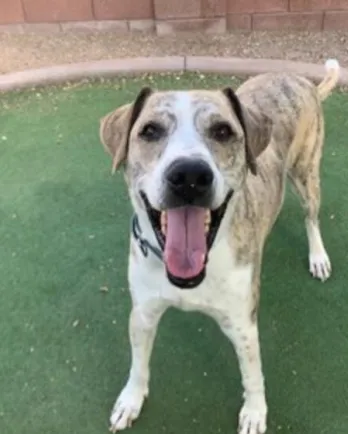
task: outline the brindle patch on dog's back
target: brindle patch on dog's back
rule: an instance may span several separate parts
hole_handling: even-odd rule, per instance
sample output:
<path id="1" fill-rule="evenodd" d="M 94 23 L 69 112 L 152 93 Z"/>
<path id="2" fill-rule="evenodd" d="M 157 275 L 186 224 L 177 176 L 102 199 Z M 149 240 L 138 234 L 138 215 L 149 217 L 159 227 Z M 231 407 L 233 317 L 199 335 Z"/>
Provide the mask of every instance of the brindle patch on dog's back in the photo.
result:
<path id="1" fill-rule="evenodd" d="M 248 173 L 246 184 L 235 211 L 233 221 L 234 230 L 231 234 L 233 246 L 236 252 L 238 263 L 247 263 L 263 253 L 258 251 L 257 246 L 262 246 L 265 239 L 272 227 L 282 206 L 287 169 L 292 167 L 302 165 L 297 169 L 304 172 L 310 165 L 311 155 L 317 154 L 315 147 L 321 145 L 323 122 L 322 111 L 316 87 L 305 78 L 287 74 L 273 74 L 269 73 L 252 78 L 240 86 L 236 93 L 245 107 L 252 113 L 253 119 L 261 124 L 266 121 L 271 123 L 272 132 L 270 144 L 257 160 L 258 172 L 256 177 Z M 316 140 L 313 144 L 309 137 L 311 133 Z M 309 145 L 304 147 L 304 142 Z"/>

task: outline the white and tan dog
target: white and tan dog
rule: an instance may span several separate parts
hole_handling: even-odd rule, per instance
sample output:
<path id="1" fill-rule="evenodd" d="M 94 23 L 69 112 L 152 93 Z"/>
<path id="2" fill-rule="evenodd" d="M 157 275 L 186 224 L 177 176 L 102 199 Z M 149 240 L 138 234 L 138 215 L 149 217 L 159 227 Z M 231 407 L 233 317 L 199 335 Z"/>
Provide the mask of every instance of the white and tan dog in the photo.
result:
<path id="1" fill-rule="evenodd" d="M 100 135 L 102 143 L 112 156 L 114 169 L 125 162 L 127 184 L 135 214 L 130 242 L 129 283 L 133 306 L 129 325 L 132 359 L 128 381 L 116 402 L 111 415 L 111 430 L 115 432 L 129 426 L 139 415 L 145 398 L 149 392 L 149 363 L 157 328 L 161 317 L 168 307 L 172 306 L 188 311 L 201 311 L 214 318 L 235 347 L 239 362 L 244 390 L 244 404 L 239 415 L 239 433 L 244 434 L 257 434 L 266 432 L 267 409 L 260 353 L 257 320 L 260 274 L 264 243 L 282 207 L 286 177 L 294 185 L 304 205 L 309 248 L 309 267 L 312 275 L 322 280 L 330 277 L 331 265 L 323 244 L 318 219 L 320 200 L 320 164 L 324 135 L 324 122 L 321 104 L 338 81 L 339 66 L 336 60 L 326 62 L 327 75 L 318 87 L 303 77 L 285 73 L 261 75 L 247 80 L 235 93 L 229 88 L 218 91 L 154 91 L 145 87 L 133 103 L 121 107 L 101 119 Z"/>

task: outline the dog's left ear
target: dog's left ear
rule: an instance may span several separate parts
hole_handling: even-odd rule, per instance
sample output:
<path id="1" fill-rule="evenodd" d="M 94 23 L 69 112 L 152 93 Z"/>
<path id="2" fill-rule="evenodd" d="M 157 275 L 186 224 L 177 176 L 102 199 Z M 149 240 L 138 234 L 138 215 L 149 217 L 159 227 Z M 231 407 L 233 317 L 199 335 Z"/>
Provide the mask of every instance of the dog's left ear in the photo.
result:
<path id="1" fill-rule="evenodd" d="M 124 105 L 109 113 L 100 120 L 100 130 L 99 128 L 100 139 L 104 147 L 113 158 L 112 173 L 126 160 L 129 144 L 129 139 L 131 131 L 144 106 L 147 99 L 153 91 L 149 87 L 144 87 L 140 92 L 133 103 Z"/>
<path id="2" fill-rule="evenodd" d="M 234 112 L 242 127 L 245 136 L 246 156 L 247 165 L 253 174 L 257 175 L 257 164 L 256 159 L 264 150 L 269 144 L 271 137 L 271 123 L 269 119 L 258 119 L 257 115 L 247 108 L 243 106 L 238 97 L 232 89 L 228 87 L 223 89 L 223 93 L 228 99 Z"/>

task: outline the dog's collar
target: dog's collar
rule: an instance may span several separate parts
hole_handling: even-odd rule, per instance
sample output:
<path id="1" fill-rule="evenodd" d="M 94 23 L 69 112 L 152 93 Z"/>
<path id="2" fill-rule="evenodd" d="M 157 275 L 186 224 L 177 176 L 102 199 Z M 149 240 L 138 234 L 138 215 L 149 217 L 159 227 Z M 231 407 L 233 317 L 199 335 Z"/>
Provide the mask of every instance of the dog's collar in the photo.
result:
<path id="1" fill-rule="evenodd" d="M 149 251 L 150 251 L 161 261 L 163 261 L 163 255 L 161 250 L 155 246 L 152 245 L 149 241 L 142 237 L 142 232 L 139 221 L 138 217 L 135 213 L 131 220 L 131 230 L 134 237 L 144 257 L 148 257 Z"/>

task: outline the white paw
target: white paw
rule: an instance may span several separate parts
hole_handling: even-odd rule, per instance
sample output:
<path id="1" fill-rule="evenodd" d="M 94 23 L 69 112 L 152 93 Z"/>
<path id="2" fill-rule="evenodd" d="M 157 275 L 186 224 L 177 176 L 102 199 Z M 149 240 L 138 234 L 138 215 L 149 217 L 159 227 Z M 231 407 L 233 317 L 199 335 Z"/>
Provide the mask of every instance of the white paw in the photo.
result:
<path id="1" fill-rule="evenodd" d="M 112 411 L 110 419 L 111 426 L 110 427 L 110 432 L 115 433 L 126 428 L 131 427 L 133 421 L 138 418 L 143 405 L 144 401 L 148 394 L 148 391 L 142 388 L 127 384 L 121 393 L 116 402 Z"/>
<path id="2" fill-rule="evenodd" d="M 239 434 L 262 434 L 266 432 L 267 407 L 265 401 L 263 397 L 259 397 L 258 399 L 246 399 L 246 400 L 240 412 L 239 417 Z"/>
<path id="3" fill-rule="evenodd" d="M 330 277 L 331 271 L 331 265 L 330 260 L 327 254 L 324 249 L 324 251 L 318 254 L 310 254 L 309 257 L 310 272 L 314 278 L 319 278 L 322 282 L 326 280 Z"/>

